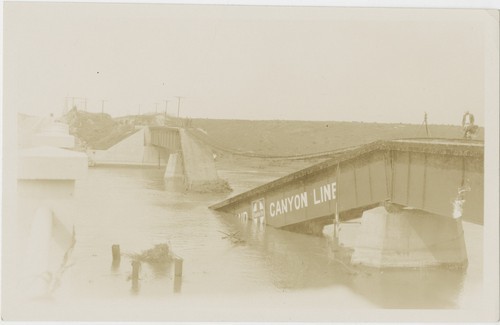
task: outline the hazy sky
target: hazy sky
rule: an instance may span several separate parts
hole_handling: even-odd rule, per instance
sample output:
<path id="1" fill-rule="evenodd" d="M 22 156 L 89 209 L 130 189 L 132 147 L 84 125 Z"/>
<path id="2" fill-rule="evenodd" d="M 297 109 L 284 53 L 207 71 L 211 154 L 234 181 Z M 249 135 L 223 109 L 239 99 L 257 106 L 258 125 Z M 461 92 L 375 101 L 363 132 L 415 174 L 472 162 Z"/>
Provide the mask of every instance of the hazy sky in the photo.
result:
<path id="1" fill-rule="evenodd" d="M 309 7 L 276 7 L 112 4 L 70 3 L 6 3 L 4 8 L 4 109 L 38 115 L 61 114 L 65 106 L 65 97 L 86 97 L 88 111 L 99 112 L 103 98 L 105 112 L 117 116 L 155 111 L 155 102 L 162 113 L 165 108 L 165 99 L 169 99 L 168 112 L 177 115 L 177 101 L 173 96 L 183 96 L 180 116 L 218 118 L 327 120 L 422 123 L 424 111 L 428 112 L 429 123 L 459 124 L 465 110 L 473 111 L 479 124 L 484 124 L 485 82 L 485 22 L 495 18 L 485 10 L 371 9 Z M 76 104 L 83 109 L 83 102 L 77 100 Z"/>

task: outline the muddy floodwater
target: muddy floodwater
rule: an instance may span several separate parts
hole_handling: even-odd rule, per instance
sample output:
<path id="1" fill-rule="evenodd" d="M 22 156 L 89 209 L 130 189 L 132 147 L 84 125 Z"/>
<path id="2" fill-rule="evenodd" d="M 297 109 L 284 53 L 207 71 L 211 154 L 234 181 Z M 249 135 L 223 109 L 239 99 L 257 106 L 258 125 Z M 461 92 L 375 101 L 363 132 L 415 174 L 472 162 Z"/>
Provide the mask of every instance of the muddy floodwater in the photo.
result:
<path id="1" fill-rule="evenodd" d="M 315 237 L 275 229 L 251 222 L 245 223 L 232 216 L 211 211 L 208 206 L 226 198 L 229 194 L 193 194 L 166 185 L 163 178 L 163 169 L 120 167 L 90 167 L 87 179 L 77 182 L 76 192 L 78 215 L 75 226 L 77 242 L 71 258 L 71 265 L 64 275 L 61 285 L 51 300 L 37 302 L 26 319 L 121 320 L 298 320 L 307 321 L 335 319 L 336 312 L 360 309 L 472 309 L 480 300 L 482 285 L 482 248 L 483 226 L 464 222 L 465 237 L 470 264 L 466 270 L 453 270 L 444 268 L 384 270 L 351 267 L 332 245 L 330 226 L 325 228 L 325 237 Z M 132 268 L 128 254 L 138 253 L 160 243 L 168 243 L 173 251 L 184 260 L 182 283 L 174 284 L 173 265 L 169 264 L 157 266 L 142 263 L 139 284 L 134 286 L 130 279 Z M 228 180 L 234 190 L 233 195 L 284 175 L 283 170 L 268 171 L 264 169 L 220 170 L 219 175 Z M 355 222 L 342 225 L 339 241 L 347 248 L 354 245 L 359 224 Z M 119 243 L 123 255 L 119 265 L 112 265 L 111 247 Z M 228 233 L 237 233 L 238 242 L 225 237 Z"/>

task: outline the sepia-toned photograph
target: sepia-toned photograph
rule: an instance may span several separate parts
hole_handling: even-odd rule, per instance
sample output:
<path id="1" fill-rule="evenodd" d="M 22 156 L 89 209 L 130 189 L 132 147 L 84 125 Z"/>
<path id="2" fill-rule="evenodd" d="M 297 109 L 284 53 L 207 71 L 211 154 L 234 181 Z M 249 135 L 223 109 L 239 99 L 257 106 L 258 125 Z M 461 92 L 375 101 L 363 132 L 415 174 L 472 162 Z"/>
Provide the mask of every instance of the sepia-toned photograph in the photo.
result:
<path id="1" fill-rule="evenodd" d="M 376 321 L 491 322 L 499 319 L 499 137 L 499 11 L 491 7 L 459 8 L 391 7 L 348 7 L 315 1 L 266 4 L 133 3 L 49 2 L 4 1 L 3 5 L 2 202 L 1 316 L 3 321 L 336 322 L 369 322 Z"/>

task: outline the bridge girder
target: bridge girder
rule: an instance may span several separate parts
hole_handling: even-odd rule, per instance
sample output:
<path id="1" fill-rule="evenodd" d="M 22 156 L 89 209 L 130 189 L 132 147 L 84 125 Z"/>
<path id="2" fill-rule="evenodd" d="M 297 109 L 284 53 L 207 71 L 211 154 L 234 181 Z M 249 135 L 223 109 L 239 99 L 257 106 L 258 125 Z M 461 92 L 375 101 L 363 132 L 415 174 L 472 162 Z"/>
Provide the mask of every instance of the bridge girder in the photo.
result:
<path id="1" fill-rule="evenodd" d="M 279 228 L 336 215 L 345 216 L 345 212 L 372 206 L 388 200 L 398 204 L 453 218 L 457 200 L 464 200 L 462 214 L 466 220 L 482 223 L 483 213 L 483 165 L 484 147 L 482 143 L 441 140 L 394 140 L 376 142 L 289 175 L 214 205 L 210 208 L 238 215 L 246 215 L 251 218 L 264 216 L 269 225 Z M 255 202 L 260 202 L 263 208 L 255 210 Z"/>
<path id="2" fill-rule="evenodd" d="M 180 140 L 179 129 L 174 127 L 150 127 L 150 143 L 146 143 L 151 145 L 161 147 L 166 149 L 170 152 L 173 153 L 177 152 L 181 150 L 181 144 Z"/>

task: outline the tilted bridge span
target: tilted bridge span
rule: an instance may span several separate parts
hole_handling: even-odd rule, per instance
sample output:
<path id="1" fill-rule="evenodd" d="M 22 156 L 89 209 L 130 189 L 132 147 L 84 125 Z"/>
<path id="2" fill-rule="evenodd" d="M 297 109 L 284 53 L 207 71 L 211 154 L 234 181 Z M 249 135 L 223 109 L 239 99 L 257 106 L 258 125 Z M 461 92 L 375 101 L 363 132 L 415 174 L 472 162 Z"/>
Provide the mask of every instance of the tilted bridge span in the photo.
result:
<path id="1" fill-rule="evenodd" d="M 463 240 L 462 220 L 483 224 L 483 175 L 484 143 L 473 141 L 437 139 L 404 139 L 400 140 L 379 141 L 353 149 L 321 163 L 317 164 L 212 205 L 212 209 L 232 214 L 241 218 L 258 219 L 273 227 L 319 234 L 325 224 L 343 221 L 363 216 L 361 231 L 366 231 L 367 242 L 361 243 L 368 251 L 378 245 L 383 255 L 389 251 L 394 254 L 412 255 L 412 244 L 420 250 L 432 246 L 433 256 L 428 264 L 467 262 Z M 372 256 L 366 264 L 379 266 L 385 265 L 380 255 L 374 261 Z M 400 263 L 396 261 L 388 266 L 404 266 L 412 264 L 407 260 Z M 366 219 L 370 211 L 379 216 Z M 445 251 L 444 256 L 437 256 L 436 249 L 440 252 Z"/>

